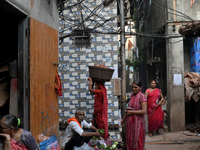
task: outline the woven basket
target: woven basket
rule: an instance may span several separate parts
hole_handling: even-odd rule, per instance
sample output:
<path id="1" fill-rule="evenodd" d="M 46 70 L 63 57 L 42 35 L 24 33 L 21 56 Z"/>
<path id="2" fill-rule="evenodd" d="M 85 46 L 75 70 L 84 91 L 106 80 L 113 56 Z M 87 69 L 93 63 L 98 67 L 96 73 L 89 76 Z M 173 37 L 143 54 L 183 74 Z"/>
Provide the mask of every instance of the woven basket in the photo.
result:
<path id="1" fill-rule="evenodd" d="M 89 66 L 89 77 L 90 77 L 92 78 L 94 82 L 103 82 L 110 81 L 112 77 L 114 70 L 114 69 L 99 67 Z"/>

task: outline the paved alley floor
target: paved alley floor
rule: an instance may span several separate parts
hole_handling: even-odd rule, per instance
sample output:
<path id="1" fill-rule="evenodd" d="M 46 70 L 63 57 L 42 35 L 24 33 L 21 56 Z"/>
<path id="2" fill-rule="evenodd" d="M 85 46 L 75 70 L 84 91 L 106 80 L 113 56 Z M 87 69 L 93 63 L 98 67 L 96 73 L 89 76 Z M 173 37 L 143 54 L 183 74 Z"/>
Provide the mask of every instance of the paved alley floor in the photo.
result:
<path id="1" fill-rule="evenodd" d="M 199 134 L 195 132 L 193 133 L 192 133 L 189 131 L 183 131 L 179 132 L 161 132 L 161 134 L 159 135 L 155 135 L 151 137 L 150 138 L 147 133 L 146 137 L 145 150 L 200 150 L 200 136 L 196 136 Z"/>

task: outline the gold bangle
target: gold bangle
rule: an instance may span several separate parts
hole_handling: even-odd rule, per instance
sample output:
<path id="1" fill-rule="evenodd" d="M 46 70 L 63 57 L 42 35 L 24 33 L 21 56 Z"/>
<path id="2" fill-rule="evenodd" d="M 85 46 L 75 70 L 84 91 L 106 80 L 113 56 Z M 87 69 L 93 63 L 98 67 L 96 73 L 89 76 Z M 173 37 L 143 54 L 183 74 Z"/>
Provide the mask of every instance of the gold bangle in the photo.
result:
<path id="1" fill-rule="evenodd" d="M 4 139 L 6 140 L 4 141 L 12 141 L 10 140 Z"/>

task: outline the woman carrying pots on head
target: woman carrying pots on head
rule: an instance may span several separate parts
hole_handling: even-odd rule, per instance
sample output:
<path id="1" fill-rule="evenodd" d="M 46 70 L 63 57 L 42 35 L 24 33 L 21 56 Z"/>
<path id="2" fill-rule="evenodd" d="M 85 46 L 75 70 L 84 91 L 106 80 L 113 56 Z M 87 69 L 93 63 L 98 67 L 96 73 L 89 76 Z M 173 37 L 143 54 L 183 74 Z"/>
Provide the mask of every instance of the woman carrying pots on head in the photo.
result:
<path id="1" fill-rule="evenodd" d="M 156 81 L 154 80 L 152 80 L 150 86 L 150 88 L 146 90 L 145 95 L 147 98 L 147 107 L 148 125 L 149 135 L 150 137 L 153 136 L 153 131 L 156 131 L 156 134 L 159 135 L 159 129 L 163 128 L 163 119 L 164 115 L 163 111 L 161 107 L 165 102 L 165 100 L 162 94 L 160 89 L 156 88 Z"/>
<path id="2" fill-rule="evenodd" d="M 0 136 L 5 138 L 2 140 L 4 144 L 4 149 L 9 150 L 35 150 L 37 149 L 37 145 L 35 140 L 31 133 L 31 132 L 28 131 L 24 129 L 20 128 L 18 128 L 18 126 L 20 123 L 19 119 L 15 116 L 10 114 L 11 115 L 5 115 L 0 121 L 0 129 L 1 131 Z"/>
<path id="3" fill-rule="evenodd" d="M 127 108 L 126 110 L 126 114 L 122 120 L 121 124 L 124 125 L 126 120 L 126 146 L 127 150 L 144 150 L 145 140 L 145 118 L 144 114 L 146 114 L 147 110 L 147 101 L 146 97 L 141 91 L 142 87 L 142 83 L 139 81 L 134 81 L 132 84 L 132 88 L 133 92 Z"/>
<path id="4" fill-rule="evenodd" d="M 94 114 L 92 122 L 94 126 L 98 128 L 99 129 L 104 129 L 104 133 L 102 137 L 106 140 L 107 140 L 109 136 L 108 131 L 108 111 L 107 113 L 108 108 L 107 91 L 103 83 L 100 83 L 96 82 L 95 85 L 95 89 L 93 89 L 93 85 L 92 78 L 89 77 L 88 79 L 89 81 L 89 85 L 88 90 L 89 90 L 91 95 L 95 95 L 94 102 Z"/>

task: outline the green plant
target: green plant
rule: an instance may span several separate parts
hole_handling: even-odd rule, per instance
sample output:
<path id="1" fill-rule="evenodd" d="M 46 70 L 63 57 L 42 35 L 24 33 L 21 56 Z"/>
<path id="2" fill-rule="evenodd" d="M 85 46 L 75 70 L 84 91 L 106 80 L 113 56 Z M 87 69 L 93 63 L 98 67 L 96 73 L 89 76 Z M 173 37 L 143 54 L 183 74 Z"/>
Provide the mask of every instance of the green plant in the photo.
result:
<path id="1" fill-rule="evenodd" d="M 139 57 L 137 57 L 133 59 L 130 57 L 126 59 L 126 66 L 127 64 L 130 68 L 131 66 L 136 70 L 137 70 L 141 63 L 146 61 L 146 58 L 145 49 L 142 48 L 142 42 L 140 37 L 137 37 L 137 43 L 136 41 L 139 52 Z"/>
<path id="2" fill-rule="evenodd" d="M 98 132 L 100 132 L 100 134 L 104 134 L 104 129 L 98 129 Z M 98 140 L 98 137 L 96 136 L 91 137 L 95 140 Z"/>
<path id="3" fill-rule="evenodd" d="M 136 9 L 133 9 L 132 14 L 133 12 L 132 20 L 135 21 L 135 15 L 134 17 Z"/>

